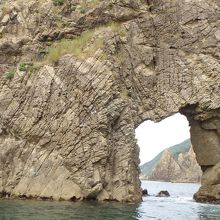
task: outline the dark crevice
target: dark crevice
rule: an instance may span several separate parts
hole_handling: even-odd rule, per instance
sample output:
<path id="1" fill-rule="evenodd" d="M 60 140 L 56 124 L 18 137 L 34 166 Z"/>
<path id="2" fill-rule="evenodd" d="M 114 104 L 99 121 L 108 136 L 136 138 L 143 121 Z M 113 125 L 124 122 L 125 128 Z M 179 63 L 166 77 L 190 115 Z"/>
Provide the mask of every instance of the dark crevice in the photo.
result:
<path id="1" fill-rule="evenodd" d="M 11 194 L 7 192 L 3 191 L 1 192 L 0 193 L 0 198 L 10 198 L 11 196 Z"/>
<path id="2" fill-rule="evenodd" d="M 71 202 L 75 202 L 79 201 L 79 198 L 78 198 L 74 196 L 69 199 Z"/>
<path id="3" fill-rule="evenodd" d="M 41 200 L 46 201 L 52 201 L 54 199 L 51 197 L 47 197 L 43 196 L 38 198 Z"/>
<path id="4" fill-rule="evenodd" d="M 90 197 L 88 197 L 84 198 L 84 201 L 97 201 L 97 198 L 92 196 Z"/>
<path id="5" fill-rule="evenodd" d="M 204 166 L 201 166 L 202 171 L 204 172 L 210 168 L 214 167 L 212 166 L 214 165 L 208 165 Z"/>

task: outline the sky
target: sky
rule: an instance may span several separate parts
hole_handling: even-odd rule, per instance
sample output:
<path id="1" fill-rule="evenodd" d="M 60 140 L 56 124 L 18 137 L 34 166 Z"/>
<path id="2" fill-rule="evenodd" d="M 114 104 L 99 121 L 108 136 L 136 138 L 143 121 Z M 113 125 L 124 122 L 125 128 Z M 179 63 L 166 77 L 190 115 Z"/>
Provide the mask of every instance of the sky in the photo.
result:
<path id="1" fill-rule="evenodd" d="M 165 119 L 160 122 L 156 123 L 153 122 L 148 120 L 139 125 L 139 126 L 136 130 L 136 137 L 138 144 L 140 148 L 140 156 L 141 164 L 142 164 L 151 160 L 152 159 L 159 153 L 164 149 L 177 144 L 180 143 L 186 139 L 190 137 L 189 130 L 189 126 L 186 117 L 178 113 Z"/>

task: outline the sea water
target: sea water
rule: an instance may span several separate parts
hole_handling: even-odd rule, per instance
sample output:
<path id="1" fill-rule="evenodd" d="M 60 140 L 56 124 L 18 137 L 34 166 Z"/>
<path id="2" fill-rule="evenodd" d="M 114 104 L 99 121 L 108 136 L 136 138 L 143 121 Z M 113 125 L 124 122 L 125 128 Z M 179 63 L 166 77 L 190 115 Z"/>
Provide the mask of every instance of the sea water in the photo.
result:
<path id="1" fill-rule="evenodd" d="M 0 201 L 0 220 L 76 220 L 144 220 L 152 219 L 161 220 L 220 220 L 220 205 L 200 204 L 193 201 L 192 196 L 198 189 L 200 185 L 199 184 L 179 183 L 174 183 L 147 181 L 142 181 L 142 187 L 148 189 L 150 196 L 143 198 L 143 202 L 139 204 L 126 204 L 114 202 L 74 202 L 35 201 L 3 200 Z M 160 198 L 155 196 L 160 190 L 168 190 L 171 196 L 168 198 Z"/>

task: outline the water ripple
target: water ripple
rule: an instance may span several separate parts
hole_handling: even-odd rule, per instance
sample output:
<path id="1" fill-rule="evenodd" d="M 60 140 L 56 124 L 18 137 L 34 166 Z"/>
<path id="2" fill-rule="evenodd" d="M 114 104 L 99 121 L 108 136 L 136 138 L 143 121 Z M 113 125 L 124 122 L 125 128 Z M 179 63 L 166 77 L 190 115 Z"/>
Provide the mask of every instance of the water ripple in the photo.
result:
<path id="1" fill-rule="evenodd" d="M 146 197 L 142 203 L 136 205 L 132 204 L 111 203 L 105 202 L 101 203 L 97 202 L 79 202 L 75 203 L 67 202 L 33 201 L 16 201 L 4 200 L 0 201 L 0 220 L 149 220 L 187 220 L 185 219 L 194 220 L 220 220 L 220 206 L 216 205 L 200 204 L 196 203 L 192 199 L 193 192 L 195 192 L 199 185 L 191 184 L 178 184 L 154 182 L 148 182 L 145 183 L 145 187 L 153 194 L 162 189 L 170 191 L 171 197 L 167 198 L 159 198 L 154 196 Z"/>

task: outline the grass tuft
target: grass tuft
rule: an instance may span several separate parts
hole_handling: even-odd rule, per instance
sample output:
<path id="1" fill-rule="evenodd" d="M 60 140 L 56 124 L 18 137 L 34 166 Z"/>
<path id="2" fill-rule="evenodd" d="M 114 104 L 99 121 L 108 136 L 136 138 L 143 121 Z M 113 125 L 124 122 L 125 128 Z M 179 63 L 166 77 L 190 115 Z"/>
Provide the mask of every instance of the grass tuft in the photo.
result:
<path id="1" fill-rule="evenodd" d="M 33 66 L 32 64 L 28 69 L 29 74 L 31 75 L 35 72 L 39 70 L 44 64 L 43 62 L 35 62 L 34 64 L 33 62 Z"/>
<path id="2" fill-rule="evenodd" d="M 74 39 L 71 40 L 67 39 L 63 39 L 49 47 L 48 54 L 46 57 L 46 62 L 56 62 L 62 56 L 66 54 L 71 54 L 80 59 L 83 59 L 93 54 L 97 49 L 102 47 L 103 45 L 103 40 L 100 36 L 100 38 L 96 38 L 92 44 L 87 48 L 85 48 L 92 39 L 93 36 L 95 32 L 95 30 L 92 30 L 84 32 L 82 34 Z"/>
<path id="3" fill-rule="evenodd" d="M 6 79 L 10 80 L 14 78 L 16 70 L 15 72 L 15 69 L 12 69 L 7 72 L 6 73 Z"/>
<path id="4" fill-rule="evenodd" d="M 27 69 L 27 68 L 26 64 L 22 63 L 20 63 L 18 68 L 20 72 L 21 71 L 26 71 Z"/>
<path id="5" fill-rule="evenodd" d="M 64 4 L 64 0 L 52 0 L 54 5 L 56 6 L 60 6 Z"/>

